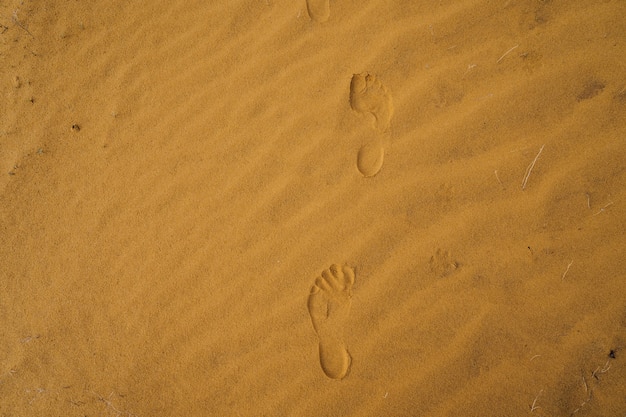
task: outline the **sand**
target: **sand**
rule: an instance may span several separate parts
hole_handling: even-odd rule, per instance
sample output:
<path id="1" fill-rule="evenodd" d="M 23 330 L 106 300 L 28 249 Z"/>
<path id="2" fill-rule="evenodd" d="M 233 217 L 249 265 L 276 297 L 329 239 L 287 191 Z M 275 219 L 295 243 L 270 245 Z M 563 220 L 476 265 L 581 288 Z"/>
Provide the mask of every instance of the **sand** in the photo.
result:
<path id="1" fill-rule="evenodd" d="M 0 416 L 623 416 L 626 412 L 626 280 L 623 263 L 626 250 L 626 3 L 620 0 L 434 1 L 275 0 L 233 1 L 68 2 L 6 0 L 0 6 Z"/>

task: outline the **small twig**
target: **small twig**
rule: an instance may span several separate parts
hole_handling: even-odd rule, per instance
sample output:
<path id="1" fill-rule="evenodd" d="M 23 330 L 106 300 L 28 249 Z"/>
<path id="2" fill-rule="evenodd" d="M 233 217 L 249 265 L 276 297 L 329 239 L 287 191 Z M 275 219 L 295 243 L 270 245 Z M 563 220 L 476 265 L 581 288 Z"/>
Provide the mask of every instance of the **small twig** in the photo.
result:
<path id="1" fill-rule="evenodd" d="M 74 400 L 74 399 L 70 397 L 67 401 L 74 405 L 75 406 L 82 406 L 86 404 L 84 401 L 78 400 Z"/>
<path id="2" fill-rule="evenodd" d="M 537 358 L 541 357 L 541 355 L 537 354 L 538 355 L 534 355 L 531 359 L 530 357 L 530 361 L 532 361 Z"/>
<path id="3" fill-rule="evenodd" d="M 504 53 L 497 61 L 497 63 L 498 63 L 511 52 L 520 46 L 518 45 L 520 44 L 516 45 Z"/>
<path id="4" fill-rule="evenodd" d="M 610 202 L 603 207 L 597 212 L 593 215 L 595 216 L 605 211 L 606 208 L 614 204 L 614 202 L 610 201 L 612 202 Z"/>
<path id="5" fill-rule="evenodd" d="M 0 374 L 0 379 L 6 375 L 10 375 L 11 376 L 15 375 L 17 371 L 15 369 L 11 369 L 9 370 L 3 374 Z"/>
<path id="6" fill-rule="evenodd" d="M 582 410 L 591 400 L 592 398 L 592 391 L 588 386 L 588 385 L 584 376 L 582 376 L 583 386 L 587 395 L 587 398 L 574 410 L 570 413 L 570 417 Z"/>
<path id="7" fill-rule="evenodd" d="M 463 73 L 462 78 L 464 78 L 467 73 L 468 73 L 478 65 L 474 64 L 468 64 L 468 66 L 467 70 Z"/>
<path id="8" fill-rule="evenodd" d="M 540 407 L 536 405 L 537 401 L 543 390 L 540 390 L 540 391 L 535 398 L 531 406 L 530 412 L 532 413 L 533 412 L 537 409 L 541 408 Z"/>
<path id="9" fill-rule="evenodd" d="M 99 400 L 103 402 L 116 413 L 117 413 L 117 417 L 123 414 L 129 416 L 133 416 L 135 415 L 131 413 L 126 411 L 122 411 L 118 409 L 114 406 L 110 400 L 106 399 L 102 396 L 96 392 L 92 391 L 93 394 L 97 396 Z M 115 393 L 111 392 L 112 393 L 109 395 L 109 399 Z"/>
<path id="10" fill-rule="evenodd" d="M 499 179 L 498 170 L 494 170 L 494 173 L 496 178 L 500 185 L 504 188 L 504 186 L 500 178 Z"/>
<path id="11" fill-rule="evenodd" d="M 603 368 L 597 367 L 595 371 L 592 373 L 592 377 L 599 379 L 598 374 L 602 374 L 607 372 L 610 368 L 611 366 L 608 360 L 607 361 Z"/>
<path id="12" fill-rule="evenodd" d="M 33 34 L 20 22 L 17 16 L 17 9 L 13 11 L 12 16 L 12 20 L 15 24 L 28 33 L 31 37 L 35 38 Z"/>
<path id="13" fill-rule="evenodd" d="M 605 365 L 601 371 L 600 369 L 600 373 L 604 373 L 608 371 L 610 368 L 611 367 L 610 362 L 608 359 Z"/>
<path id="14" fill-rule="evenodd" d="M 33 336 L 28 336 L 20 340 L 21 343 L 27 343 L 34 339 L 39 339 L 40 337 L 40 335 L 31 335 Z"/>
<path id="15" fill-rule="evenodd" d="M 590 200 L 590 195 L 589 193 L 585 193 L 587 198 L 587 203 L 588 209 L 591 209 Z"/>
<path id="16" fill-rule="evenodd" d="M 570 268 L 573 263 L 573 259 L 567 266 L 566 270 L 565 271 L 562 276 L 562 279 L 563 281 Z"/>
<path id="17" fill-rule="evenodd" d="M 535 164 L 537 161 L 545 146 L 545 143 L 540 149 L 536 156 L 529 166 L 528 166 L 524 177 L 522 183 L 522 190 L 524 190 L 525 189 L 529 178 L 533 168 L 534 168 Z"/>

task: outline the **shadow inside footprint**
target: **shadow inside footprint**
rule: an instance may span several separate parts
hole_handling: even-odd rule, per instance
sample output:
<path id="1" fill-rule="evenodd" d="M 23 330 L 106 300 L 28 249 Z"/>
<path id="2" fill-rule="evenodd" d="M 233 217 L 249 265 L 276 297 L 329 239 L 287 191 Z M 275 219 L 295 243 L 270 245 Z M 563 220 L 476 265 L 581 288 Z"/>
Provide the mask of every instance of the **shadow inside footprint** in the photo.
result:
<path id="1" fill-rule="evenodd" d="M 317 22 L 324 22 L 328 20 L 330 16 L 330 9 L 329 0 L 307 0 L 307 10 L 309 15 L 311 19 Z"/>
<path id="2" fill-rule="evenodd" d="M 355 278 L 354 270 L 347 266 L 333 265 L 319 276 L 312 287 L 308 300 L 308 308 L 314 329 L 319 339 L 319 356 L 322 369 L 327 376 L 333 379 L 343 379 L 348 373 L 351 363 L 351 357 L 343 340 L 343 330 L 350 311 L 351 301 L 351 291 Z"/>

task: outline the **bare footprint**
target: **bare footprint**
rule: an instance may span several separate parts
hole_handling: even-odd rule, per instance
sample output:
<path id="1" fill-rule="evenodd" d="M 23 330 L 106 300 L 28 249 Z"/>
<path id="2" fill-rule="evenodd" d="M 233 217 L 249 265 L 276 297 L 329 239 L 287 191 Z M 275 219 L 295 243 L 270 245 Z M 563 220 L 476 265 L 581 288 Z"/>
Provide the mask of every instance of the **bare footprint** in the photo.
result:
<path id="1" fill-rule="evenodd" d="M 360 113 L 364 114 L 368 113 L 374 116 L 374 127 L 382 132 L 388 131 L 393 111 L 393 106 L 391 97 L 384 85 L 373 75 L 366 73 L 354 74 L 351 81 L 350 90 L 350 104 L 352 109 Z"/>
<path id="2" fill-rule="evenodd" d="M 319 276 L 312 287 L 308 300 L 308 308 L 314 329 L 319 339 L 319 354 L 321 367 L 326 375 L 333 379 L 343 379 L 349 371 L 351 363 L 351 357 L 344 343 L 342 333 L 351 307 L 351 291 L 355 278 L 354 270 L 348 266 L 333 265 Z"/>
<path id="3" fill-rule="evenodd" d="M 330 16 L 330 9 L 329 0 L 307 0 L 307 10 L 309 15 L 312 20 L 319 22 L 324 22 L 328 20 Z"/>
<path id="4" fill-rule="evenodd" d="M 372 140 L 361 147 L 357 155 L 357 168 L 364 177 L 373 177 L 379 172 L 382 167 L 384 158 L 384 149 L 380 140 Z"/>

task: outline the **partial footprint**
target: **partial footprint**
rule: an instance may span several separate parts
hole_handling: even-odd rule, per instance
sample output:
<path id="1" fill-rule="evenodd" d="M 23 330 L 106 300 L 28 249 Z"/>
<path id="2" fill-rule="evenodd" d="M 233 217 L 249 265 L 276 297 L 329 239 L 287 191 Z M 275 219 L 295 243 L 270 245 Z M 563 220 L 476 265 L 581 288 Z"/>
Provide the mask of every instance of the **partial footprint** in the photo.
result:
<path id="1" fill-rule="evenodd" d="M 364 177 L 373 177 L 379 172 L 382 167 L 384 158 L 384 149 L 381 142 L 378 140 L 372 140 L 361 147 L 357 156 L 357 168 Z"/>
<path id="2" fill-rule="evenodd" d="M 393 111 L 393 106 L 391 97 L 384 85 L 373 75 L 366 73 L 362 74 L 354 74 L 351 81 L 350 90 L 350 104 L 352 109 L 360 113 L 368 113 L 374 116 L 374 127 L 382 132 L 388 131 Z"/>
<path id="3" fill-rule="evenodd" d="M 328 20 L 330 15 L 330 9 L 329 0 L 307 0 L 307 7 L 308 13 L 311 19 L 318 22 L 324 22 Z"/>
<path id="4" fill-rule="evenodd" d="M 343 379 L 349 371 L 351 363 L 351 357 L 343 341 L 343 330 L 351 307 L 351 291 L 355 278 L 354 270 L 347 266 L 332 265 L 329 269 L 323 271 L 312 286 L 308 301 L 308 308 L 314 329 L 319 339 L 319 354 L 321 366 L 325 374 L 332 379 Z"/>

